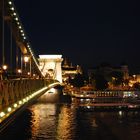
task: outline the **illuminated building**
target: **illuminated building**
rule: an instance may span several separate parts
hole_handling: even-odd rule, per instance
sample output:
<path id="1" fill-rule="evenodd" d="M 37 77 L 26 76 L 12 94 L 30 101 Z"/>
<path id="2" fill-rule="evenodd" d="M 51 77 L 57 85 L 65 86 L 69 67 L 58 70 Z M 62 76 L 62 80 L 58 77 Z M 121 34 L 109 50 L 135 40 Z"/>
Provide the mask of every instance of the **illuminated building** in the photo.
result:
<path id="1" fill-rule="evenodd" d="M 39 61 L 40 69 L 45 77 L 47 78 L 59 80 L 57 81 L 62 82 L 62 72 L 61 63 L 63 59 L 62 60 L 62 55 L 39 55 Z"/>
<path id="2" fill-rule="evenodd" d="M 80 66 L 79 65 L 75 66 L 72 65 L 72 63 L 68 62 L 67 59 L 65 59 L 62 64 L 62 76 L 63 82 L 66 82 L 69 78 L 73 78 L 72 79 L 76 76 L 75 75 L 79 73 L 82 74 L 82 71 Z"/>

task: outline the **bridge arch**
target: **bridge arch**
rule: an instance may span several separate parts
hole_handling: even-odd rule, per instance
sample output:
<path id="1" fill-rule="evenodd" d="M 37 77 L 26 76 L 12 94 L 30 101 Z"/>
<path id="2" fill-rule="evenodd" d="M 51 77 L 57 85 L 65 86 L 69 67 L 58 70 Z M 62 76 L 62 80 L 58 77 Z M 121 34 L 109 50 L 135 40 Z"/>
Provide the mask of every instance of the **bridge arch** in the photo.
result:
<path id="1" fill-rule="evenodd" d="M 39 63 L 40 69 L 44 76 L 48 77 L 49 78 L 57 80 L 61 83 L 62 83 L 62 71 L 61 64 L 63 60 L 62 57 L 62 55 L 39 55 Z"/>

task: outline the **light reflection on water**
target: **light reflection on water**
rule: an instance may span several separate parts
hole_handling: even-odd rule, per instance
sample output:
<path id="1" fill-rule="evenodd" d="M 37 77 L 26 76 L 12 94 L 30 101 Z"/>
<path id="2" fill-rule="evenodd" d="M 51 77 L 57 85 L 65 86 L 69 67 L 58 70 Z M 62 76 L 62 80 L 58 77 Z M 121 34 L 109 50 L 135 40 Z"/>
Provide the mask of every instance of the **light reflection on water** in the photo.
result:
<path id="1" fill-rule="evenodd" d="M 0 140 L 11 140 L 9 139 L 18 140 L 74 140 L 106 140 L 104 139 L 111 140 L 138 140 L 140 137 L 140 112 L 137 111 L 133 112 L 118 111 L 114 112 L 104 112 L 82 111 L 78 110 L 76 104 L 65 103 L 59 102 L 57 94 L 55 96 L 48 93 L 43 96 L 36 102 L 31 106 L 26 109 L 0 136 Z"/>
<path id="2" fill-rule="evenodd" d="M 63 105 L 63 107 L 62 107 L 58 117 L 57 132 L 57 139 L 60 140 L 70 140 L 74 139 L 76 128 L 75 114 L 75 110 L 73 110 L 69 107 L 71 106 L 67 106 Z"/>
<path id="3" fill-rule="evenodd" d="M 52 116 L 55 116 L 55 105 L 51 104 L 36 104 L 29 108 L 29 109 L 32 113 L 31 125 L 31 129 L 32 137 L 35 138 L 54 139 L 53 137 L 55 136 L 55 126 L 56 122 L 55 117 Z M 54 130 L 54 131 L 50 130 L 50 128 Z"/>

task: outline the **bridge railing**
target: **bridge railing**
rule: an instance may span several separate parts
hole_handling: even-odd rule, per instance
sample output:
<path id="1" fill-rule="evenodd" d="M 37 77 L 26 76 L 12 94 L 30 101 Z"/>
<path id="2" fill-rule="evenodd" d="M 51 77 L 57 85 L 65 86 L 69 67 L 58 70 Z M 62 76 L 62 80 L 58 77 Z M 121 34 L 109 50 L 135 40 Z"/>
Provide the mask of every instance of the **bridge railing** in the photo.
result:
<path id="1" fill-rule="evenodd" d="M 44 79 L 20 79 L 16 80 L 0 80 L 0 111 L 12 104 L 20 100 L 34 92 L 42 88 L 43 87 L 48 84 L 48 81 L 44 82 Z"/>

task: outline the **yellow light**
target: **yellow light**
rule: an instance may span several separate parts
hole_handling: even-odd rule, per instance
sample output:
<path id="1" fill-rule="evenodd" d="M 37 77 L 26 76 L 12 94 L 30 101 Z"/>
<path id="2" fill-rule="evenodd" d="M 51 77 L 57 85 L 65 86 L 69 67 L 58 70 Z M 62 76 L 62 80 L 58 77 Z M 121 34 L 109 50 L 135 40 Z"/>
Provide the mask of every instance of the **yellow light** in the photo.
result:
<path id="1" fill-rule="evenodd" d="M 2 117 L 6 115 L 4 114 L 6 113 L 2 112 L 0 113 L 0 117 Z"/>
<path id="2" fill-rule="evenodd" d="M 15 109 L 17 106 L 17 104 L 14 104 Z"/>
<path id="3" fill-rule="evenodd" d="M 11 1 L 8 2 L 11 6 L 12 2 Z"/>
<path id="4" fill-rule="evenodd" d="M 11 10 L 14 10 L 14 7 L 11 7 Z"/>
<path id="5" fill-rule="evenodd" d="M 15 20 L 17 21 L 18 19 L 16 16 Z"/>
<path id="6" fill-rule="evenodd" d="M 24 62 L 29 62 L 29 57 L 28 56 L 24 56 Z"/>
<path id="7" fill-rule="evenodd" d="M 39 55 L 39 58 L 44 59 L 58 59 L 62 57 L 62 55 Z"/>
<path id="8" fill-rule="evenodd" d="M 119 115 L 122 116 L 122 111 L 119 111 Z"/>
<path id="9" fill-rule="evenodd" d="M 20 69 L 17 70 L 18 73 L 22 73 L 22 70 Z"/>
<path id="10" fill-rule="evenodd" d="M 16 15 L 15 11 L 13 14 L 14 15 Z"/>
<path id="11" fill-rule="evenodd" d="M 30 72 L 26 73 L 29 75 L 30 75 Z"/>
<path id="12" fill-rule="evenodd" d="M 19 101 L 20 106 L 22 103 L 22 101 Z"/>
<path id="13" fill-rule="evenodd" d="M 26 99 L 23 99 L 23 102 L 26 102 Z"/>
<path id="14" fill-rule="evenodd" d="M 10 107 L 8 107 L 7 111 L 10 112 L 11 112 L 12 108 Z"/>
<path id="15" fill-rule="evenodd" d="M 86 107 L 89 109 L 92 107 L 88 106 Z"/>
<path id="16" fill-rule="evenodd" d="M 5 71 L 8 67 L 7 65 L 3 65 L 2 67 Z"/>

